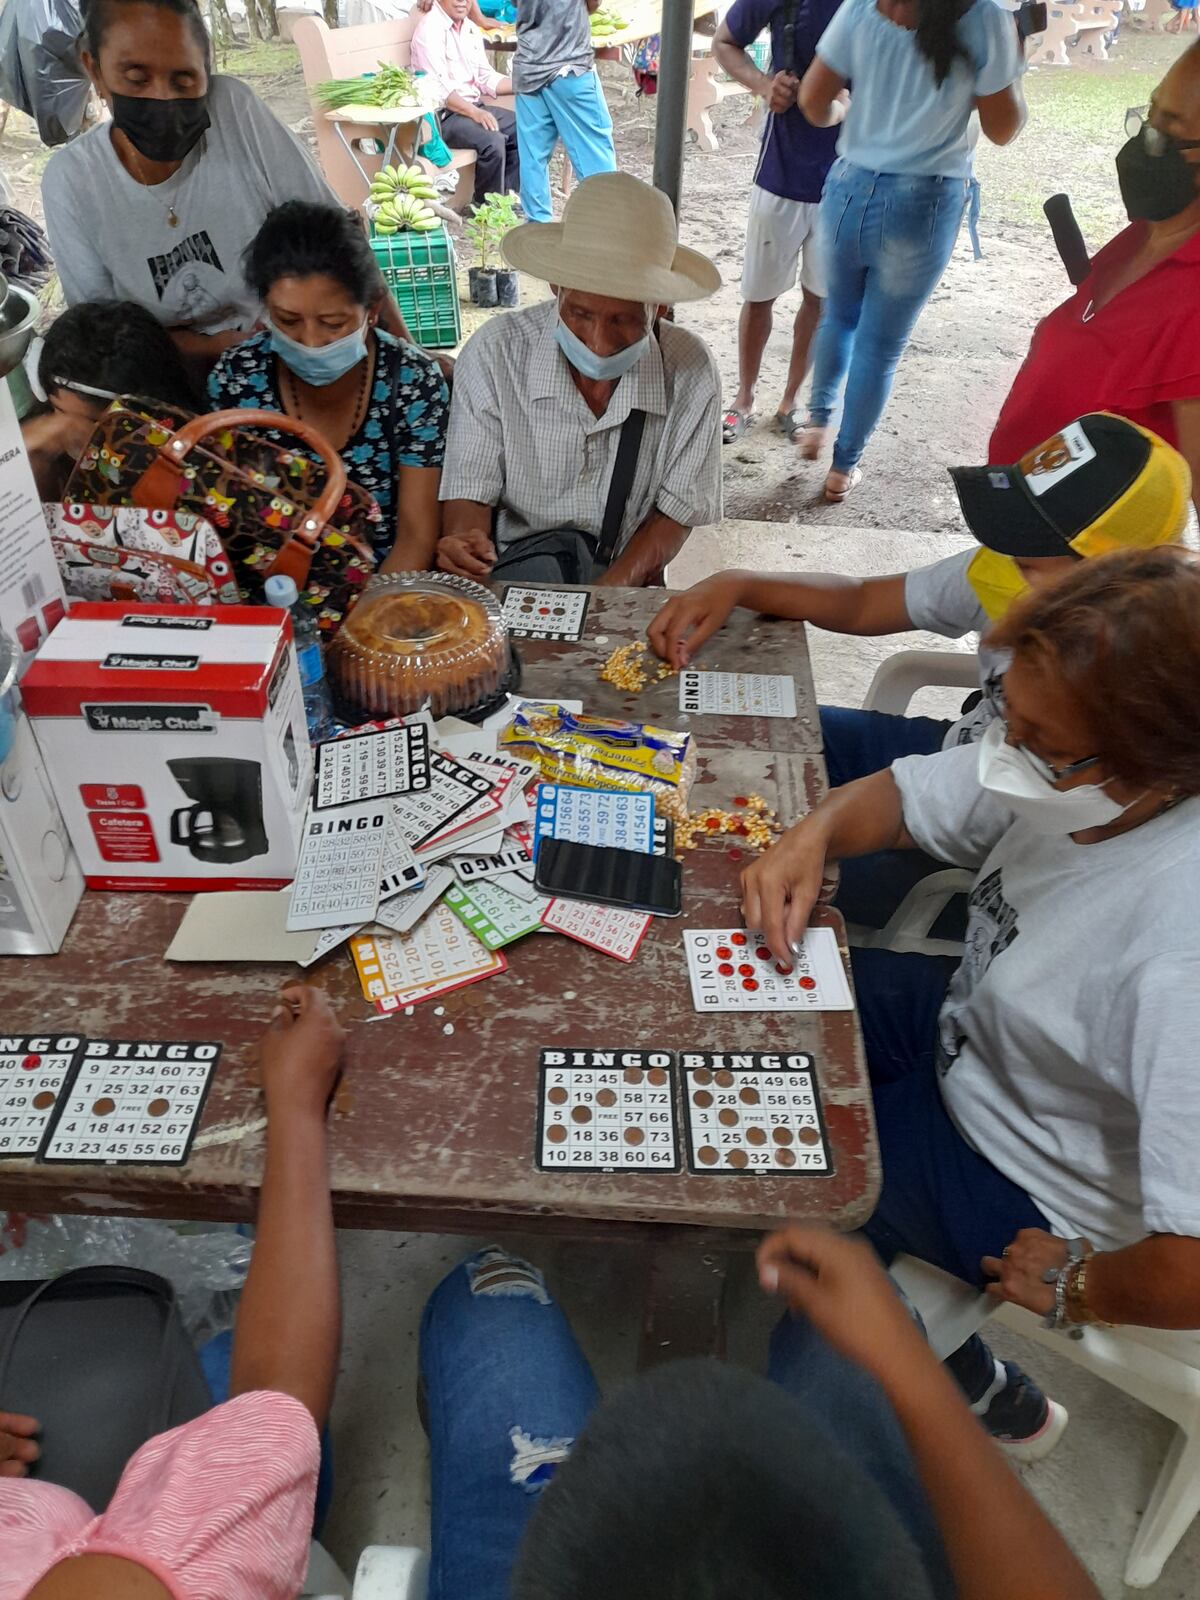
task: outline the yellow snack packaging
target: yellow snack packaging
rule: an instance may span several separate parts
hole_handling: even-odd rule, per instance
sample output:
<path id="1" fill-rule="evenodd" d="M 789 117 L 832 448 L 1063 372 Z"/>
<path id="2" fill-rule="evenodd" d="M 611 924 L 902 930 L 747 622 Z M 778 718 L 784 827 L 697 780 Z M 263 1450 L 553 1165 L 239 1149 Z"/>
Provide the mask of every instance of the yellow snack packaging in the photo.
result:
<path id="1" fill-rule="evenodd" d="M 615 789 L 653 793 L 658 813 L 681 821 L 687 816 L 687 799 L 696 774 L 697 754 L 693 736 L 642 724 L 569 712 L 556 703 L 540 702 L 520 708 L 498 739 L 502 749 L 534 766 L 546 780 L 591 789 Z"/>

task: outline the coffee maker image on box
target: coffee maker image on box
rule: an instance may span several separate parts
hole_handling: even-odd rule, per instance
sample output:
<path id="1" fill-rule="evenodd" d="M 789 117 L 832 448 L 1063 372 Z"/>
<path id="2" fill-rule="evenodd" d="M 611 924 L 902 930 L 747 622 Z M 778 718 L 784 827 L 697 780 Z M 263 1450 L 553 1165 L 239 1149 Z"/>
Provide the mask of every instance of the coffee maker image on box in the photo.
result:
<path id="1" fill-rule="evenodd" d="M 174 759 L 166 763 L 173 777 L 193 803 L 172 813 L 170 825 L 170 842 L 187 848 L 196 859 L 209 863 L 237 863 L 268 852 L 268 840 L 263 817 L 261 767 L 256 761 L 221 757 Z"/>

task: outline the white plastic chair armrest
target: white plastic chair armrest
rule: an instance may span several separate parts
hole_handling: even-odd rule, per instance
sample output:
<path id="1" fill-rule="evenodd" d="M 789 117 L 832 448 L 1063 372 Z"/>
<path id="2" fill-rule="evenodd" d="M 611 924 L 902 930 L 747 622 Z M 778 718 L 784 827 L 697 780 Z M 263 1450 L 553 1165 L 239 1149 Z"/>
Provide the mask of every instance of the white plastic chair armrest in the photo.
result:
<path id="1" fill-rule="evenodd" d="M 972 653 L 935 650 L 902 650 L 885 659 L 876 671 L 863 702 L 863 709 L 901 715 L 906 711 L 914 695 L 923 687 L 938 685 L 971 689 L 979 686 L 978 657 Z"/>
<path id="2" fill-rule="evenodd" d="M 419 1548 L 373 1545 L 365 1548 L 361 1554 L 355 1576 L 353 1592 L 354 1600 L 426 1600 L 428 1584 L 428 1556 Z"/>
<path id="3" fill-rule="evenodd" d="M 948 903 L 958 894 L 969 894 L 976 876 L 968 869 L 949 867 L 925 877 L 913 886 L 884 926 L 877 930 L 862 929 L 856 926 L 847 933 L 855 946 L 887 949 L 893 951 L 959 957 L 962 952 L 962 941 L 932 937 L 931 930 Z"/>
<path id="4" fill-rule="evenodd" d="M 889 1270 L 894 1281 L 921 1315 L 931 1349 L 942 1360 L 961 1346 L 993 1314 L 994 1303 L 986 1296 L 960 1280 L 915 1257 L 902 1254 L 894 1260 Z"/>

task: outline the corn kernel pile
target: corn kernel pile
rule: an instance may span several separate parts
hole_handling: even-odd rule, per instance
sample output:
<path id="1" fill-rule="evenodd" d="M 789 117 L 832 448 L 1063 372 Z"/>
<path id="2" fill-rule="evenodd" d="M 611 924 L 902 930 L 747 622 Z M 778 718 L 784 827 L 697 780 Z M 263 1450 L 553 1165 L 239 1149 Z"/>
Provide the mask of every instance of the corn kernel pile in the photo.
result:
<path id="1" fill-rule="evenodd" d="M 650 681 L 645 660 L 646 644 L 640 640 L 615 648 L 601 668 L 599 674 L 600 679 L 628 693 L 639 693 Z M 677 674 L 677 670 L 664 661 L 658 661 L 654 680 L 658 682 Z"/>
<path id="2" fill-rule="evenodd" d="M 775 811 L 768 808 L 764 796 L 753 794 L 747 797 L 735 797 L 735 805 L 743 809 L 738 813 L 711 807 L 687 816 L 684 821 L 676 823 L 675 841 L 676 851 L 692 849 L 701 839 L 722 834 L 739 836 L 751 850 L 762 851 L 769 847 L 782 830 Z"/>

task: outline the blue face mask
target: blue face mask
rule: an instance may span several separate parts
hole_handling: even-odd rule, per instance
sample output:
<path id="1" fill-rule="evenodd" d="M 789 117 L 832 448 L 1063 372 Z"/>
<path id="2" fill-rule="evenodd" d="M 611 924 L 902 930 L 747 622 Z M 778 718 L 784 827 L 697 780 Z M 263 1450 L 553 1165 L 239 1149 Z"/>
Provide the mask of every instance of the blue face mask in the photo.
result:
<path id="1" fill-rule="evenodd" d="M 367 356 L 367 321 L 351 333 L 329 344 L 315 348 L 304 345 L 285 334 L 266 317 L 265 324 L 269 331 L 272 349 L 299 380 L 314 387 L 322 387 L 337 381 Z"/>
<path id="2" fill-rule="evenodd" d="M 598 381 L 609 381 L 618 379 L 638 363 L 648 348 L 650 340 L 649 332 L 633 344 L 609 356 L 598 356 L 563 323 L 560 314 L 555 331 L 558 346 L 570 364 L 585 377 Z"/>

